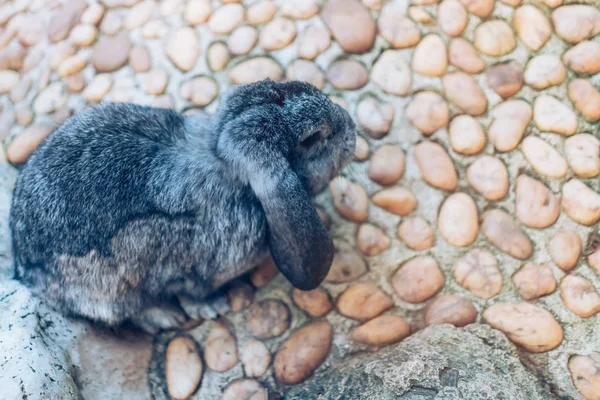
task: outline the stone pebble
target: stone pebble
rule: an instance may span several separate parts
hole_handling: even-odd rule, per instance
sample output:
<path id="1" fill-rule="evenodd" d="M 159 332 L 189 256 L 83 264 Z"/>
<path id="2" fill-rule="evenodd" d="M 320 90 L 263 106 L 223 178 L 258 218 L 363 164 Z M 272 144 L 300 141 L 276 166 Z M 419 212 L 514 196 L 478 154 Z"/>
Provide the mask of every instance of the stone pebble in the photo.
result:
<path id="1" fill-rule="evenodd" d="M 229 52 L 233 55 L 243 55 L 249 53 L 255 45 L 258 39 L 258 33 L 256 29 L 250 26 L 240 26 L 234 30 L 227 40 L 227 44 Z"/>
<path id="2" fill-rule="evenodd" d="M 431 298 L 443 288 L 445 283 L 445 279 L 436 260 L 430 256 L 417 256 L 403 263 L 397 271 L 392 276 L 391 283 L 399 297 L 404 301 L 415 304 L 423 302 Z"/>
<path id="3" fill-rule="evenodd" d="M 198 36 L 195 30 L 190 27 L 181 27 L 170 34 L 165 43 L 165 52 L 174 65 L 183 71 L 189 71 L 194 67 L 200 53 L 200 48 Z"/>
<path id="4" fill-rule="evenodd" d="M 438 22 L 442 30 L 449 36 L 460 36 L 465 29 L 468 21 L 468 14 L 466 9 L 460 0 L 443 0 L 438 7 Z"/>
<path id="5" fill-rule="evenodd" d="M 564 145 L 564 151 L 570 166 L 576 175 L 585 178 L 591 178 L 600 174 L 600 141 L 592 134 L 583 133 L 574 135 L 565 140 Z"/>
<path id="6" fill-rule="evenodd" d="M 252 339 L 242 348 L 240 358 L 242 362 L 245 374 L 249 377 L 258 377 L 264 374 L 267 370 L 271 362 L 271 354 L 265 344 L 258 340 Z"/>
<path id="7" fill-rule="evenodd" d="M 252 379 L 243 379 L 232 382 L 223 392 L 221 400 L 268 400 L 268 390 L 257 381 Z"/>
<path id="8" fill-rule="evenodd" d="M 463 247 L 468 246 L 474 242 L 479 231 L 479 227 L 478 212 L 476 204 L 470 196 L 464 193 L 454 193 L 443 202 L 438 215 L 438 228 L 442 237 L 450 244 L 454 246 Z"/>
<path id="9" fill-rule="evenodd" d="M 295 38 L 297 34 L 295 24 L 291 20 L 284 18 L 276 18 L 267 24 L 261 29 L 259 37 L 259 43 L 261 47 L 267 51 L 279 50 L 289 45 Z"/>
<path id="10" fill-rule="evenodd" d="M 285 16 L 295 19 L 301 20 L 308 19 L 318 14 L 319 10 L 319 6 L 316 0 L 291 0 L 287 1 L 281 5 L 281 13 Z"/>
<path id="11" fill-rule="evenodd" d="M 460 0 L 465 6 L 469 12 L 481 18 L 486 18 L 490 16 L 494 8 L 495 4 L 495 0 Z"/>
<path id="12" fill-rule="evenodd" d="M 494 90 L 498 95 L 504 99 L 506 99 L 514 95 L 520 91 L 524 82 L 524 74 L 522 68 L 514 62 L 505 62 L 487 69 L 486 75 L 488 86 Z"/>
<path id="13" fill-rule="evenodd" d="M 327 78 L 328 80 L 334 88 L 342 90 L 354 90 L 362 87 L 368 82 L 368 71 L 364 65 L 357 61 L 346 59 L 337 61 L 331 64 L 330 65 L 327 71 Z"/>
<path id="14" fill-rule="evenodd" d="M 371 96 L 368 96 L 360 101 L 357 106 L 356 115 L 358 122 L 366 134 L 376 139 L 380 139 L 388 133 L 392 125 L 395 113 L 393 105 L 384 103 Z"/>
<path id="15" fill-rule="evenodd" d="M 392 299 L 376 285 L 372 283 L 357 283 L 350 286 L 338 297 L 336 307 L 339 313 L 344 316 L 359 321 L 367 321 L 376 317 L 392 307 L 393 303 Z"/>
<path id="16" fill-rule="evenodd" d="M 246 12 L 246 19 L 249 24 L 254 25 L 261 25 L 266 23 L 270 21 L 275 15 L 277 11 L 277 7 L 272 0 L 261 0 L 256 2 L 249 6 Z"/>
<path id="17" fill-rule="evenodd" d="M 382 208 L 391 213 L 402 216 L 406 216 L 412 213 L 417 208 L 418 204 L 416 197 L 411 191 L 402 187 L 395 186 L 393 187 L 384 189 L 374 194 L 372 200 L 375 205 Z"/>
<path id="18" fill-rule="evenodd" d="M 521 150 L 536 172 L 551 178 L 561 178 L 565 177 L 568 171 L 568 167 L 567 162 L 563 156 L 548 142 L 536 136 L 528 136 L 522 141 Z M 565 151 L 566 149 L 566 144 L 570 138 L 565 143 Z M 565 154 L 569 154 L 567 150 Z"/>
<path id="19" fill-rule="evenodd" d="M 568 216 L 576 222 L 585 225 L 591 225 L 597 222 L 600 218 L 600 195 L 579 179 L 571 179 L 562 186 L 562 200 L 561 204 L 563 209 Z"/>
<path id="20" fill-rule="evenodd" d="M 52 131 L 52 126 L 43 124 L 37 124 L 28 127 L 20 132 L 10 143 L 7 148 L 6 154 L 8 159 L 12 164 L 17 165 L 24 164 L 35 150 L 45 139 Z"/>
<path id="21" fill-rule="evenodd" d="M 376 24 L 367 8 L 358 0 L 330 0 L 323 8 L 321 12 L 321 18 L 332 33 L 333 37 L 343 50 L 349 53 L 355 53 L 359 54 L 368 52 L 373 46 L 377 30 Z"/>
<path id="22" fill-rule="evenodd" d="M 229 370 L 237 364 L 238 360 L 238 353 L 236 340 L 229 328 L 217 322 L 210 330 L 204 346 L 204 358 L 207 366 L 212 370 L 218 372 L 224 372 Z"/>
<path id="23" fill-rule="evenodd" d="M 498 294 L 502 289 L 503 281 L 496 257 L 490 251 L 479 249 L 473 249 L 468 252 L 455 263 L 454 268 L 454 279 L 464 288 L 480 298 L 488 299 Z"/>
<path id="24" fill-rule="evenodd" d="M 521 41 L 533 51 L 537 51 L 545 45 L 552 35 L 552 28 L 549 20 L 540 9 L 532 5 L 523 5 L 516 10 L 513 17 L 513 25 Z"/>
<path id="25" fill-rule="evenodd" d="M 472 187 L 487 200 L 496 201 L 503 199 L 508 192 L 509 184 L 509 180 L 508 171 L 504 163 L 497 158 L 492 156 L 484 155 L 479 158 L 467 168 L 467 180 Z"/>
<path id="26" fill-rule="evenodd" d="M 513 51 L 516 46 L 516 43 L 512 29 L 504 20 L 489 20 L 478 26 L 475 30 L 475 45 L 478 50 L 486 55 L 496 57 L 503 56 Z"/>
<path id="27" fill-rule="evenodd" d="M 589 121 L 594 122 L 600 120 L 600 92 L 586 79 L 573 79 L 568 85 L 568 95 L 577 110 Z"/>
<path id="28" fill-rule="evenodd" d="M 408 15 L 411 20 L 420 24 L 427 25 L 432 25 L 436 22 L 435 19 L 430 12 L 419 6 L 414 5 L 408 7 Z"/>
<path id="29" fill-rule="evenodd" d="M 210 0 L 188 0 L 183 16 L 185 21 L 191 25 L 199 25 L 207 22 L 212 12 L 212 6 Z"/>
<path id="30" fill-rule="evenodd" d="M 515 192 L 515 213 L 518 219 L 525 225 L 531 228 L 542 229 L 549 227 L 558 219 L 560 212 L 560 201 L 545 184 L 540 181 L 523 174 L 517 177 Z"/>
<path id="31" fill-rule="evenodd" d="M 311 25 L 305 29 L 299 37 L 297 49 L 298 56 L 305 59 L 312 60 L 329 48 L 331 44 L 331 34 L 326 28 L 314 25 Z"/>
<path id="32" fill-rule="evenodd" d="M 405 168 L 405 156 L 403 151 L 398 147 L 391 145 L 383 145 L 374 152 L 372 156 L 368 172 L 368 175 L 371 180 L 383 185 L 390 185 L 399 181 L 403 176 Z"/>
<path id="33" fill-rule="evenodd" d="M 377 21 L 379 32 L 390 44 L 395 49 L 401 49 L 415 46 L 421 39 L 421 33 L 417 25 L 406 16 L 404 6 L 399 2 L 392 1 L 386 4 L 383 8 Z"/>
<path id="34" fill-rule="evenodd" d="M 163 94 L 166 88 L 168 83 L 169 75 L 166 70 L 161 68 L 157 68 L 149 72 L 146 76 L 145 83 L 146 93 L 153 95 L 159 95 Z"/>
<path id="35" fill-rule="evenodd" d="M 585 355 L 574 355 L 569 358 L 568 367 L 571 377 L 576 388 L 586 400 L 600 400 L 600 374 L 599 370 L 600 360 L 600 353 L 595 352 Z"/>
<path id="36" fill-rule="evenodd" d="M 410 325 L 401 317 L 396 315 L 382 315 L 371 320 L 360 326 L 353 331 L 351 335 L 352 339 L 357 342 L 367 344 L 373 346 L 384 346 L 396 343 L 409 336 L 411 331 Z"/>
<path id="37" fill-rule="evenodd" d="M 492 121 L 488 130 L 488 136 L 496 150 L 503 152 L 512 151 L 518 146 L 533 115 L 533 110 L 529 103 L 522 100 L 508 100 L 495 107 L 491 112 Z"/>
<path id="38" fill-rule="evenodd" d="M 121 33 L 113 37 L 101 36 L 95 44 L 92 55 L 92 63 L 97 72 L 112 72 L 117 70 L 127 63 L 129 54 L 131 47 L 131 43 L 126 33 Z"/>
<path id="39" fill-rule="evenodd" d="M 444 42 L 437 34 L 431 34 L 424 37 L 417 45 L 414 50 L 412 58 L 412 70 L 419 74 L 432 77 L 439 77 L 445 73 L 448 64 L 447 55 L 447 50 Z"/>
<path id="40" fill-rule="evenodd" d="M 478 54 L 476 50 L 470 42 L 462 38 L 455 38 L 450 41 L 449 48 L 449 64 L 467 73 L 474 74 L 482 72 L 485 68 L 485 63 L 481 57 Z"/>
<path id="41" fill-rule="evenodd" d="M 292 334 L 283 344 L 277 353 L 274 359 L 274 364 L 275 376 L 278 382 L 288 385 L 297 384 L 309 378 L 320 365 L 324 362 L 330 351 L 333 334 L 333 328 L 329 322 L 321 320 L 312 323 L 300 329 Z"/>
<path id="42" fill-rule="evenodd" d="M 244 84 L 257 82 L 268 78 L 274 81 L 280 81 L 283 77 L 283 71 L 281 67 L 277 62 L 270 58 L 264 57 L 256 57 L 242 62 L 233 67 L 229 72 L 229 77 L 232 83 L 237 84 Z"/>
<path id="43" fill-rule="evenodd" d="M 254 303 L 249 309 L 247 315 L 247 325 L 253 336 L 262 339 L 269 339 L 283 334 L 290 327 L 290 311 L 286 304 L 279 300 L 271 299 L 267 299 Z"/>
<path id="44" fill-rule="evenodd" d="M 432 186 L 443 190 L 452 191 L 456 189 L 458 182 L 457 172 L 450 157 L 444 148 L 440 145 L 433 142 L 425 141 L 418 144 L 414 147 L 414 154 L 419 168 L 424 180 Z"/>
<path id="45" fill-rule="evenodd" d="M 568 272 L 576 266 L 583 249 L 582 241 L 578 234 L 572 231 L 559 230 L 555 233 L 547 244 L 547 249 L 552 259 L 557 266 L 563 270 Z"/>
<path id="46" fill-rule="evenodd" d="M 403 55 L 399 51 L 393 50 L 385 50 L 379 57 L 374 64 L 371 70 L 371 80 L 386 93 L 401 96 L 408 94 L 412 83 L 411 72 L 408 64 L 405 60 Z"/>
<path id="47" fill-rule="evenodd" d="M 447 74 L 442 78 L 442 82 L 447 99 L 456 105 L 465 113 L 473 116 L 477 116 L 485 113 L 487 106 L 487 100 L 482 90 L 474 79 L 468 74 L 461 72 Z"/>
<path id="48" fill-rule="evenodd" d="M 408 105 L 405 110 L 405 116 L 411 124 L 421 131 L 424 135 L 430 135 L 439 129 L 448 126 L 450 115 L 448 104 L 438 93 L 425 91 L 416 94 Z"/>
<path id="49" fill-rule="evenodd" d="M 180 93 L 183 98 L 198 106 L 204 107 L 211 103 L 217 96 L 219 92 L 219 88 L 214 80 L 206 76 L 199 76 L 201 77 L 196 77 L 189 81 L 183 83 L 180 89 Z"/>
<path id="50" fill-rule="evenodd" d="M 295 288 L 292 293 L 292 297 L 295 304 L 301 309 L 311 316 L 317 318 L 326 315 L 333 307 L 329 295 L 325 289 L 321 287 L 316 288 L 316 289 L 305 291 Z"/>
<path id="51" fill-rule="evenodd" d="M 535 57 L 529 61 L 525 70 L 524 79 L 526 84 L 536 89 L 541 90 L 561 84 L 566 78 L 567 71 L 560 58 L 554 55 L 544 54 Z"/>
<path id="52" fill-rule="evenodd" d="M 600 72 L 600 42 L 584 41 L 569 49 L 563 56 L 563 62 L 573 71 L 580 74 L 591 75 Z"/>
<path id="53" fill-rule="evenodd" d="M 527 301 L 531 301 L 552 293 L 556 290 L 557 284 L 551 269 L 547 266 L 533 263 L 526 263 L 513 275 L 512 280 L 517 290 L 523 299 Z"/>
<path id="54" fill-rule="evenodd" d="M 515 222 L 511 216 L 502 210 L 495 209 L 484 212 L 480 229 L 490 242 L 493 245 L 500 250 L 515 258 L 523 260 L 528 259 L 533 253 L 533 249 L 531 241 L 527 236 Z"/>
<path id="55" fill-rule="evenodd" d="M 542 131 L 552 132 L 568 136 L 575 134 L 577 130 L 578 124 L 576 115 L 571 108 L 553 96 L 544 94 L 536 98 L 533 109 L 533 118 L 536 125 Z"/>
<path id="56" fill-rule="evenodd" d="M 449 323 L 457 327 L 463 327 L 475 322 L 479 313 L 471 301 L 458 295 L 451 294 L 436 297 L 427 305 L 424 311 L 424 317 L 426 326 L 436 325 Z"/>
<path id="57" fill-rule="evenodd" d="M 560 295 L 563 302 L 568 309 L 580 317 L 584 318 L 588 318 L 600 311 L 600 296 L 590 281 L 580 276 L 574 275 L 567 275 L 562 281 L 560 285 Z"/>
<path id="58" fill-rule="evenodd" d="M 565 5 L 554 10 L 551 15 L 552 20 L 556 34 L 562 39 L 572 44 L 576 44 L 584 40 L 595 36 L 600 33 L 600 11 L 595 6 L 575 4 L 573 5 Z"/>
<path id="59" fill-rule="evenodd" d="M 398 227 L 397 234 L 399 239 L 408 247 L 414 250 L 421 251 L 426 250 L 432 247 L 435 241 L 435 234 L 429 223 L 421 217 L 413 217 L 404 220 Z"/>
<path id="60" fill-rule="evenodd" d="M 369 203 L 366 191 L 363 187 L 356 183 L 352 182 L 346 178 L 341 177 L 333 180 L 329 185 L 330 193 L 335 207 L 339 214 L 353 222 L 362 222 L 366 221 L 368 214 L 368 209 Z"/>
<path id="61" fill-rule="evenodd" d="M 468 115 L 459 115 L 451 120 L 448 130 L 448 133 L 451 147 L 455 152 L 466 155 L 473 155 L 481 152 L 485 146 L 486 142 L 485 134 L 481 125 L 476 119 Z"/>
<path id="62" fill-rule="evenodd" d="M 89 84 L 85 88 L 82 93 L 83 97 L 89 102 L 99 102 L 103 100 L 105 95 L 108 93 L 112 86 L 113 82 L 110 74 L 100 74 L 95 76 Z"/>
<path id="63" fill-rule="evenodd" d="M 167 347 L 165 359 L 165 374 L 168 391 L 170 396 L 176 400 L 183 400 L 189 398 L 196 390 L 201 380 L 203 372 L 203 366 L 198 349 L 194 341 L 190 338 L 181 336 L 172 340 Z"/>
<path id="64" fill-rule="evenodd" d="M 323 89 L 325 82 L 325 76 L 317 66 L 311 61 L 301 59 L 297 59 L 288 65 L 286 72 L 286 78 L 290 81 L 296 80 L 299 81 L 307 82 L 314 86 L 319 90 Z"/>
<path id="65" fill-rule="evenodd" d="M 366 256 L 375 256 L 390 248 L 391 240 L 383 230 L 371 224 L 362 224 L 359 228 L 357 233 L 356 244 L 359 250 Z"/>
<path id="66" fill-rule="evenodd" d="M 533 353 L 538 353 L 547 352 L 559 346 L 563 339 L 563 330 L 552 314 L 539 306 L 527 303 L 510 304 L 502 303 L 498 303 L 486 309 L 483 313 L 483 320 L 493 328 L 501 331 L 506 334 L 511 341 L 520 346 Z"/>
<path id="67" fill-rule="evenodd" d="M 244 8 L 241 4 L 237 4 L 226 4 L 214 10 L 208 21 L 208 26 L 210 30 L 217 34 L 227 34 L 232 32 L 237 26 L 241 24 L 244 18 Z"/>
<path id="68" fill-rule="evenodd" d="M 335 251 L 333 261 L 328 274 L 325 279 L 326 282 L 339 283 L 349 282 L 357 279 L 367 273 L 368 269 L 366 262 L 351 244 L 341 240 L 334 240 Z"/>
<path id="69" fill-rule="evenodd" d="M 215 72 L 222 71 L 226 67 L 230 60 L 231 56 L 229 52 L 228 48 L 224 43 L 220 42 L 214 42 L 208 47 L 207 56 L 208 60 L 208 64 L 211 70 Z M 240 72 L 238 72 L 238 78 L 245 75 Z"/>

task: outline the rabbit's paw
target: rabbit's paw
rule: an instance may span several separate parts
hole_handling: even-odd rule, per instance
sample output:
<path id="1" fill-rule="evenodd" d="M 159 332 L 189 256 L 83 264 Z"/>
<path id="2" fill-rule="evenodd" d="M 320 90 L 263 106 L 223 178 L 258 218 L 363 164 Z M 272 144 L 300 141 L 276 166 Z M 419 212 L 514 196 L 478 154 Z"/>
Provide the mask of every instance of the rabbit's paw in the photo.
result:
<path id="1" fill-rule="evenodd" d="M 176 307 L 168 305 L 170 306 L 150 307 L 131 319 L 134 324 L 144 331 L 150 334 L 155 334 L 163 330 L 175 329 L 183 325 L 187 319 L 183 311 Z"/>
<path id="2" fill-rule="evenodd" d="M 182 296 L 178 297 L 181 306 L 190 319 L 196 319 L 200 318 L 207 319 L 216 319 L 219 315 L 224 315 L 230 310 L 226 294 L 222 292 L 218 292 L 203 300 L 197 300 Z"/>

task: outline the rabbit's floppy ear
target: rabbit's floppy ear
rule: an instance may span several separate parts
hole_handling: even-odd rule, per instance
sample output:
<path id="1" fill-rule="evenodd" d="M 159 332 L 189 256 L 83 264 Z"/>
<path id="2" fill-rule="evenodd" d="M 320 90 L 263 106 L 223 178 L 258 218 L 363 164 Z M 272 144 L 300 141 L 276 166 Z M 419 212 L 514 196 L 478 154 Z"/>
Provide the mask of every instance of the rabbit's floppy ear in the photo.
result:
<path id="1" fill-rule="evenodd" d="M 295 287 L 304 290 L 314 289 L 320 284 L 327 274 L 332 263 L 334 252 L 333 243 L 298 176 L 293 172 L 289 158 L 299 139 L 290 134 L 282 118 L 280 108 L 273 103 L 249 108 L 234 118 L 221 124 L 221 131 L 217 147 L 218 155 L 234 166 L 239 177 L 247 177 L 249 183 L 264 209 L 268 225 L 268 241 L 271 254 L 278 268 Z"/>

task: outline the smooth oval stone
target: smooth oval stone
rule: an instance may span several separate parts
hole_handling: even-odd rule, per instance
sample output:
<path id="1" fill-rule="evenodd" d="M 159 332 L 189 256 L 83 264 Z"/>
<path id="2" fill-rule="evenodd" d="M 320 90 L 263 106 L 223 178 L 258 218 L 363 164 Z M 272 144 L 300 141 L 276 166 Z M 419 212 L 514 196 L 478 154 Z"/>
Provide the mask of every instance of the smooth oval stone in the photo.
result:
<path id="1" fill-rule="evenodd" d="M 229 329 L 222 325 L 217 323 L 211 329 L 205 343 L 204 352 L 204 358 L 207 365 L 211 370 L 218 372 L 224 372 L 234 367 L 238 361 L 238 355 L 235 337 L 231 333 Z"/>
<path id="2" fill-rule="evenodd" d="M 477 310 L 471 301 L 457 295 L 443 295 L 435 298 L 425 309 L 425 324 L 428 326 L 432 325 L 445 324 L 449 323 L 457 327 L 463 327 L 475 322 L 478 314 Z"/>
<path id="3" fill-rule="evenodd" d="M 330 0 L 321 11 L 321 17 L 331 32 L 337 43 L 348 53 L 364 53 L 369 51 L 373 46 L 375 39 L 377 28 L 375 22 L 366 8 L 357 0 Z"/>
<path id="4" fill-rule="evenodd" d="M 572 179 L 564 184 L 562 190 L 562 206 L 567 215 L 572 219 L 577 222 L 584 225 L 591 225 L 597 222 L 600 218 L 600 195 L 578 179 Z"/>
<path id="5" fill-rule="evenodd" d="M 453 72 L 455 73 L 446 74 L 442 79 L 443 86 L 448 100 L 456 105 L 465 113 L 473 116 L 477 116 L 485 113 L 487 106 L 487 100 L 482 90 L 474 79 L 468 74 L 461 72 Z"/>
<path id="6" fill-rule="evenodd" d="M 456 170 L 451 159 L 443 147 L 437 143 L 425 141 L 420 143 L 414 147 L 414 152 L 416 160 L 422 175 L 425 181 L 432 186 L 444 190 L 451 191 L 456 189 L 458 180 Z"/>
<path id="7" fill-rule="evenodd" d="M 448 62 L 447 57 L 447 51 L 444 41 L 437 35 L 431 34 L 424 37 L 419 43 L 414 50 L 412 60 L 412 68 L 414 72 L 431 77 L 438 77 L 444 74 L 446 70 Z"/>
<path id="8" fill-rule="evenodd" d="M 516 9 L 513 19 L 513 24 L 522 42 L 533 51 L 536 51 L 543 47 L 550 38 L 552 34 L 552 28 L 549 19 L 544 15 L 540 9 L 532 5 L 525 5 Z"/>
<path id="9" fill-rule="evenodd" d="M 194 393 L 200 382 L 202 377 L 203 371 L 202 361 L 198 352 L 198 348 L 192 339 L 185 337 L 177 337 L 170 342 L 166 350 L 165 363 L 165 376 L 169 393 L 175 400 L 183 400 L 188 398 Z"/>
<path id="10" fill-rule="evenodd" d="M 371 80 L 386 93 L 401 96 L 407 95 L 411 87 L 411 72 L 408 64 L 400 52 L 393 50 L 387 50 L 382 53 L 373 66 L 371 70 Z"/>
<path id="11" fill-rule="evenodd" d="M 576 4 L 572 5 L 566 5 L 558 8 L 552 12 L 552 20 L 556 34 L 564 40 L 570 43 L 575 44 L 581 41 L 595 36 L 600 33 L 600 10 L 593 6 L 589 5 L 583 5 Z"/>
<path id="12" fill-rule="evenodd" d="M 352 281 L 366 274 L 368 270 L 366 261 L 361 256 L 354 248 L 355 247 L 346 242 L 341 240 L 334 240 L 335 252 L 333 262 L 328 274 L 325 279 L 326 282 L 341 283 Z"/>
<path id="13" fill-rule="evenodd" d="M 332 181 L 329 186 L 330 193 L 336 210 L 345 218 L 355 222 L 365 222 L 368 216 L 368 206 L 369 204 L 367 194 L 364 188 L 358 184 L 354 183 L 347 179 L 340 177 Z"/>
<path id="14" fill-rule="evenodd" d="M 449 50 L 449 63 L 463 71 L 472 74 L 479 73 L 485 69 L 485 64 L 483 60 L 470 42 L 462 38 L 455 38 L 450 41 Z"/>
<path id="15" fill-rule="evenodd" d="M 554 317 L 549 312 L 538 306 L 527 303 L 511 304 L 499 303 L 490 307 L 483 312 L 483 320 L 493 328 L 501 331 L 506 334 L 511 341 L 520 346 L 533 353 L 539 353 L 548 351 L 554 349 L 562 342 L 563 336 L 563 331 L 561 327 Z"/>
<path id="16" fill-rule="evenodd" d="M 513 282 L 521 297 L 525 300 L 534 300 L 540 297 L 553 293 L 557 286 L 556 281 L 552 272 L 547 266 L 531 263 L 527 263 L 516 272 L 513 276 Z"/>
<path id="17" fill-rule="evenodd" d="M 498 266 L 498 262 L 495 256 L 487 250 L 475 249 L 470 251 L 458 260 L 454 267 L 454 278 L 461 286 L 475 295 L 484 299 L 488 299 L 500 293 L 502 286 L 502 276 Z"/>
<path id="18" fill-rule="evenodd" d="M 568 93 L 569 97 L 574 104 L 577 110 L 589 121 L 594 122 L 600 120 L 600 92 L 586 79 L 575 79 L 570 82 L 568 86 Z"/>
<path id="19" fill-rule="evenodd" d="M 411 331 L 410 326 L 402 317 L 394 315 L 384 315 L 375 318 L 360 326 L 352 332 L 352 339 L 357 342 L 367 344 L 373 346 L 384 346 L 396 343 L 409 336 Z"/>
<path id="20" fill-rule="evenodd" d="M 241 351 L 241 359 L 244 369 L 245 374 L 249 377 L 258 377 L 265 373 L 268 368 L 271 361 L 271 355 L 267 347 L 262 342 L 253 339 L 246 344 Z"/>
<path id="21" fill-rule="evenodd" d="M 526 84 L 536 89 L 541 90 L 561 84 L 566 78 L 567 71 L 560 58 L 554 55 L 547 54 L 534 57 L 527 65 L 524 75 L 524 79 Z"/>
<path id="22" fill-rule="evenodd" d="M 333 328 L 329 322 L 321 320 L 310 324 L 300 329 L 291 335 L 283 344 L 277 353 L 274 359 L 274 364 L 275 376 L 280 383 L 288 385 L 297 384 L 309 378 L 318 367 L 323 363 L 330 351 L 333 334 Z"/>
<path id="23" fill-rule="evenodd" d="M 585 178 L 591 178 L 600 174 L 600 140 L 593 135 L 583 133 L 572 136 L 565 140 L 564 145 L 564 151 L 570 166 L 576 175 Z"/>
<path id="24" fill-rule="evenodd" d="M 474 242 L 477 236 L 479 229 L 478 213 L 476 204 L 471 197 L 464 193 L 454 193 L 445 200 L 440 209 L 438 217 L 438 228 L 442 236 L 450 245 L 462 247 L 468 246 Z"/>
<path id="25" fill-rule="evenodd" d="M 257 82 L 266 79 L 270 79 L 277 82 L 283 78 L 283 71 L 280 65 L 271 58 L 263 57 L 257 57 L 249 59 L 238 64 L 229 71 L 230 80 L 235 84 L 244 84 Z"/>
<path id="26" fill-rule="evenodd" d="M 499 20 L 491 20 L 479 25 L 475 30 L 475 45 L 479 51 L 489 56 L 497 57 L 505 55 L 513 51 L 516 46 L 516 42 L 511 28 L 505 21 Z"/>
<path id="27" fill-rule="evenodd" d="M 576 266 L 582 251 L 582 247 L 583 247 L 581 239 L 576 232 L 562 230 L 555 233 L 548 243 L 547 248 L 550 255 L 555 264 L 564 271 L 569 271 Z"/>
<path id="28" fill-rule="evenodd" d="M 368 72 L 364 65 L 354 60 L 340 60 L 330 65 L 327 74 L 327 79 L 335 89 L 348 90 L 358 89 L 366 84 L 368 80 Z"/>
<path id="29" fill-rule="evenodd" d="M 401 299 L 410 303 L 420 303 L 425 301 L 432 297 L 444 287 L 445 279 L 435 259 L 429 256 L 417 256 L 407 261 L 393 274 L 391 282 L 395 290 Z"/>
<path id="30" fill-rule="evenodd" d="M 600 296 L 590 281 L 582 277 L 575 275 L 567 275 L 560 284 L 560 295 L 563 302 L 568 309 L 580 317 L 584 318 L 588 318 L 600 311 Z"/>
<path id="31" fill-rule="evenodd" d="M 435 241 L 435 233 L 427 221 L 420 217 L 416 217 L 412 218 L 406 219 L 399 225 L 397 233 L 400 240 L 408 247 L 414 250 L 420 251 L 428 249 L 432 247 Z"/>
<path id="32" fill-rule="evenodd" d="M 352 285 L 341 294 L 337 300 L 337 310 L 342 315 L 360 321 L 367 321 L 379 315 L 393 306 L 393 302 L 391 298 L 374 284 L 370 283 L 358 283 Z"/>
<path id="33" fill-rule="evenodd" d="M 576 133 L 578 124 L 576 116 L 572 109 L 554 97 L 549 95 L 541 95 L 535 100 L 533 112 L 534 121 L 539 130 L 557 133 L 567 136 L 572 135 Z"/>
<path id="34" fill-rule="evenodd" d="M 360 226 L 357 234 L 356 243 L 357 246 L 362 253 L 368 256 L 376 256 L 389 248 L 391 244 L 391 240 L 383 230 L 371 224 L 364 224 Z"/>
<path id="35" fill-rule="evenodd" d="M 414 96 L 412 100 L 406 108 L 405 113 L 406 118 L 418 129 L 425 135 L 430 135 L 436 131 L 448 125 L 450 112 L 447 102 L 439 95 L 433 92 L 420 92 Z"/>
<path id="36" fill-rule="evenodd" d="M 488 130 L 488 134 L 489 138 L 496 150 L 503 152 L 514 150 L 518 146 L 533 115 L 532 108 L 528 103 L 522 100 L 509 100 L 502 103 L 491 111 L 492 122 Z"/>
<path id="37" fill-rule="evenodd" d="M 515 209 L 517 218 L 525 225 L 531 228 L 542 229 L 549 227 L 557 220 L 560 213 L 560 203 L 558 199 L 547 186 L 541 182 L 526 175 L 522 174 L 517 179 L 515 191 Z"/>
<path id="38" fill-rule="evenodd" d="M 533 253 L 533 248 L 530 240 L 527 236 L 515 222 L 510 215 L 503 211 L 495 209 L 487 211 L 483 214 L 482 223 L 480 229 L 488 239 L 492 245 L 511 256 L 518 259 L 524 260 L 530 257 Z"/>
<path id="39" fill-rule="evenodd" d="M 568 368 L 573 382 L 578 391 L 585 399 L 594 400 L 598 400 L 598 393 L 600 393 L 600 373 L 598 370 L 598 364 L 600 364 L 600 353 L 596 352 L 585 355 L 575 355 L 570 357 L 568 363 Z"/>
<path id="40" fill-rule="evenodd" d="M 451 120 L 448 130 L 448 134 L 452 148 L 455 152 L 466 155 L 473 155 L 482 151 L 485 146 L 486 142 L 485 134 L 481 125 L 476 119 L 468 115 L 460 115 Z"/>
<path id="41" fill-rule="evenodd" d="M 418 204 L 416 197 L 410 190 L 400 187 L 394 187 L 390 188 L 384 189 L 375 194 L 372 198 L 374 204 L 388 211 L 397 215 L 404 216 L 408 215 L 416 209 Z"/>
<path id="42" fill-rule="evenodd" d="M 561 178 L 567 175 L 568 170 L 568 166 L 566 161 L 558 151 L 550 144 L 541 138 L 534 136 L 527 136 L 522 143 L 521 150 L 529 162 L 536 171 L 541 174 L 553 178 Z"/>

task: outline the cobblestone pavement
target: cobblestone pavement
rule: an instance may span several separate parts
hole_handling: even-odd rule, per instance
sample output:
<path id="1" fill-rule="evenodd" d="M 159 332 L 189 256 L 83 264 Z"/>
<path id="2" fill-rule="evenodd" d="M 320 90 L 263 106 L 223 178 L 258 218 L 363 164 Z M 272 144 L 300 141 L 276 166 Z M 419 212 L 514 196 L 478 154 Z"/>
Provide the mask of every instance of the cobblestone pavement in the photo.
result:
<path id="1" fill-rule="evenodd" d="M 267 264 L 252 274 L 251 282 L 235 284 L 228 293 L 232 311 L 219 323 L 210 321 L 185 332 L 160 334 L 153 343 L 145 339 L 120 339 L 73 321 L 68 339 L 54 338 L 64 345 L 74 368 L 73 377 L 85 398 L 163 398 L 214 398 L 258 399 L 304 380 L 347 356 L 397 342 L 428 325 L 484 323 L 502 331 L 519 349 L 521 360 L 557 397 L 600 400 L 600 243 L 595 234 L 600 216 L 600 139 L 600 5 L 599 1 L 527 0 L 243 0 L 109 0 L 87 4 L 82 0 L 15 0 L 0 3 L 0 138 L 6 145 L 0 156 L 3 163 L 21 164 L 54 127 L 86 106 L 101 101 L 130 102 L 172 108 L 187 113 L 214 112 L 220 95 L 233 85 L 269 78 L 306 80 L 349 110 L 361 129 L 354 163 L 316 199 L 336 241 L 336 259 L 323 287 L 307 293 L 295 290 Z"/>

